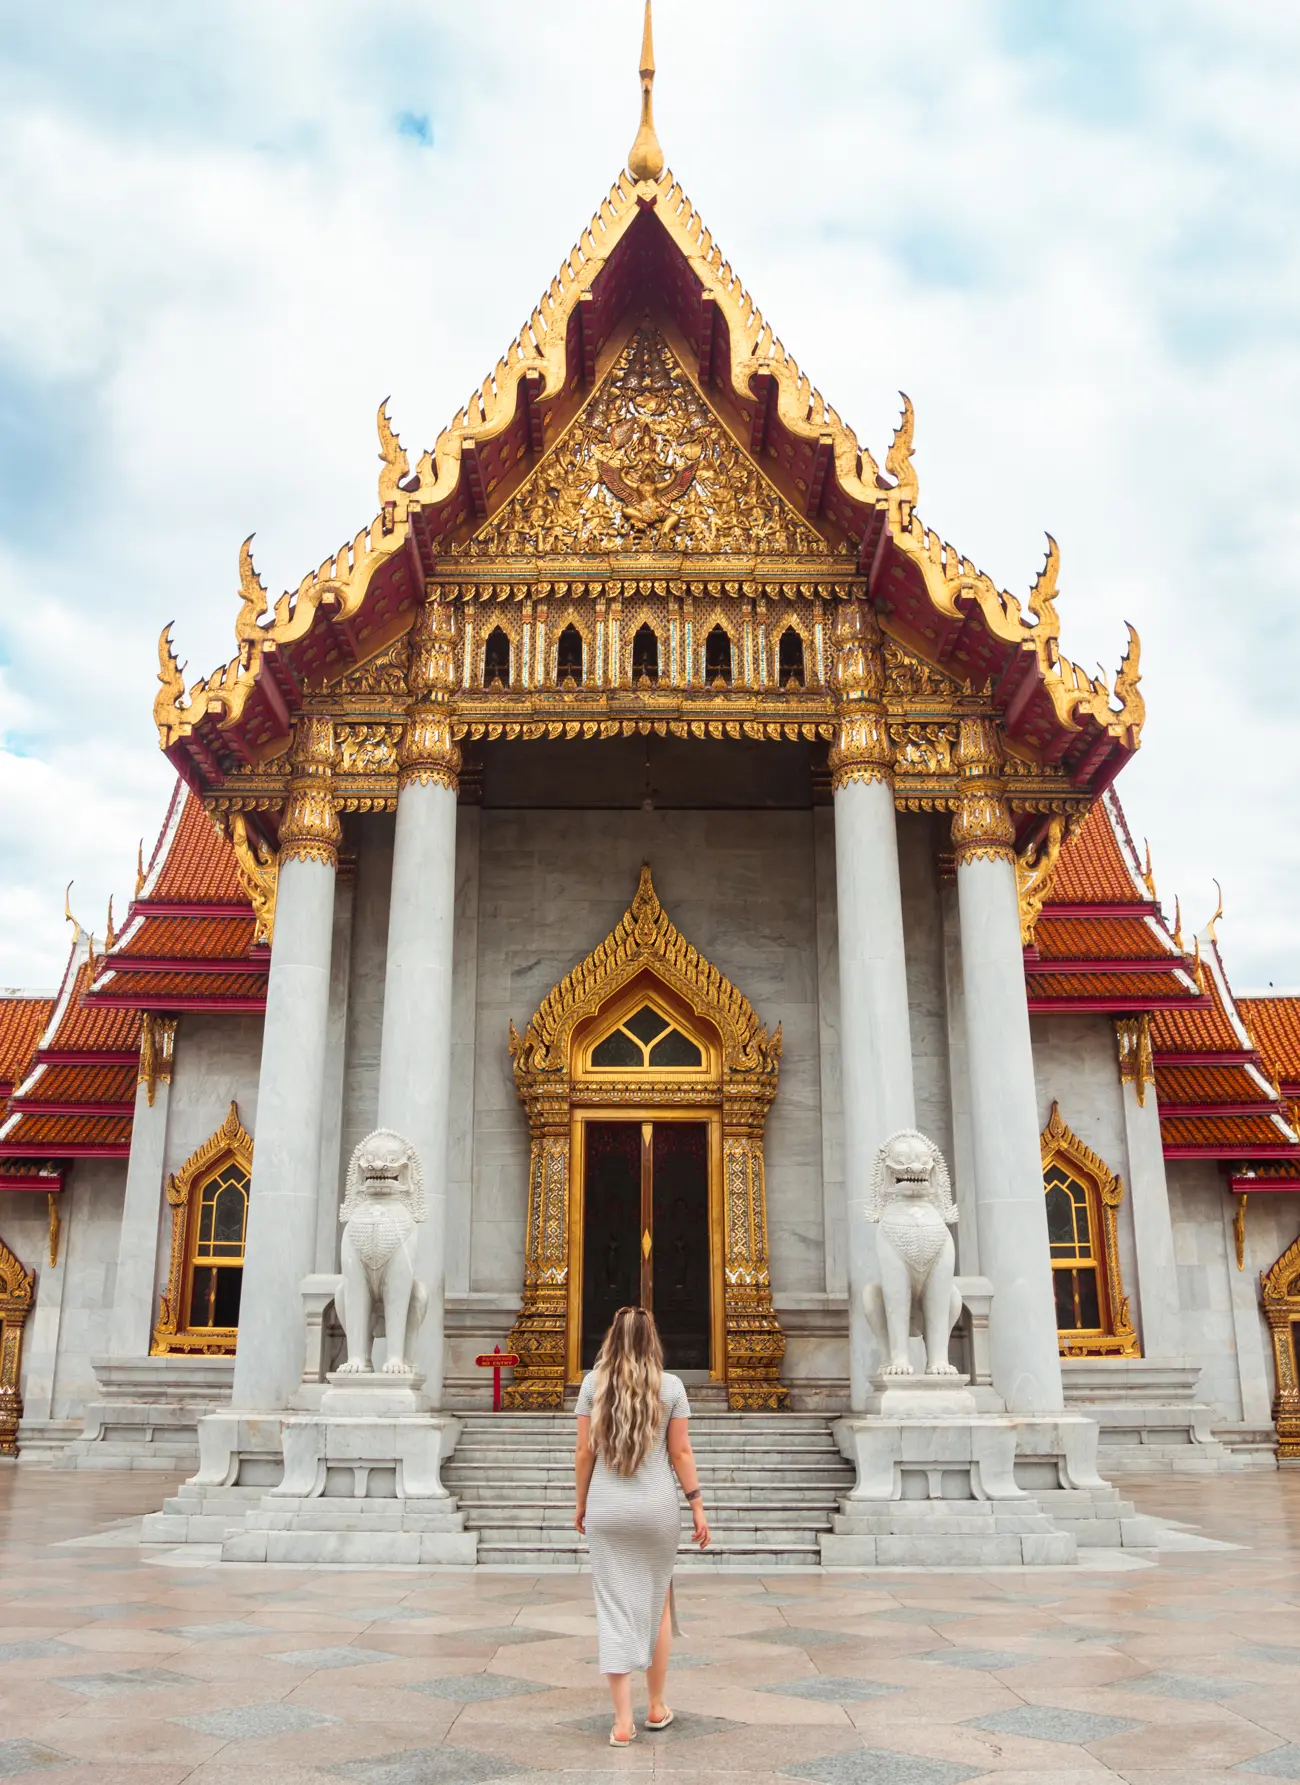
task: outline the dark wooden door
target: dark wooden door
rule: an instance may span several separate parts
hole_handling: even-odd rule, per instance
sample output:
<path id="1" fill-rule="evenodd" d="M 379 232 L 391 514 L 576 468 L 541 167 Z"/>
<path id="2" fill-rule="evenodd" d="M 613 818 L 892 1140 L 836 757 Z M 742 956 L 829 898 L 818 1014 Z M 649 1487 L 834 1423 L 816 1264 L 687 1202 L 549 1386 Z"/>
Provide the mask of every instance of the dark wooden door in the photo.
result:
<path id="1" fill-rule="evenodd" d="M 708 1197 L 709 1132 L 707 1123 L 587 1122 L 585 1132 L 582 1367 L 590 1369 L 614 1312 L 622 1305 L 641 1305 L 653 1310 L 663 1339 L 666 1365 L 673 1370 L 709 1368 L 710 1288 Z"/>
<path id="2" fill-rule="evenodd" d="M 709 1130 L 706 1123 L 665 1122 L 654 1125 L 652 1149 L 652 1305 L 662 1340 L 667 1368 L 675 1370 L 709 1368 L 710 1278 L 708 1195 Z"/>

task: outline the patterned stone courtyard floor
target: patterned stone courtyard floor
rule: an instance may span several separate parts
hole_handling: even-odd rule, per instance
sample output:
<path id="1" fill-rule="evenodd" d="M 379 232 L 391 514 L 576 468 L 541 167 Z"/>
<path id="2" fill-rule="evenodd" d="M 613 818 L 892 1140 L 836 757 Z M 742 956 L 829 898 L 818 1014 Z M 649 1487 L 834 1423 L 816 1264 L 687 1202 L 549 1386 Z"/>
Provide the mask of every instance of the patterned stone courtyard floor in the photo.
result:
<path id="1" fill-rule="evenodd" d="M 660 1780 L 766 1785 L 948 1785 L 977 1780 L 1006 1785 L 1245 1785 L 1251 1778 L 1300 1780 L 1300 1473 L 1128 1484 L 1140 1505 L 1243 1547 L 1167 1555 L 1155 1566 L 1093 1564 L 1085 1570 L 678 1576 L 684 1628 L 669 1689 L 678 1721 L 622 1754 L 608 1749 L 608 1695 L 595 1667 L 590 1581 L 585 1576 L 228 1567 L 139 1551 L 127 1519 L 158 1506 L 168 1485 L 161 1477 L 61 1473 L 0 1467 L 0 1780 L 137 1785 L 519 1785 Z"/>

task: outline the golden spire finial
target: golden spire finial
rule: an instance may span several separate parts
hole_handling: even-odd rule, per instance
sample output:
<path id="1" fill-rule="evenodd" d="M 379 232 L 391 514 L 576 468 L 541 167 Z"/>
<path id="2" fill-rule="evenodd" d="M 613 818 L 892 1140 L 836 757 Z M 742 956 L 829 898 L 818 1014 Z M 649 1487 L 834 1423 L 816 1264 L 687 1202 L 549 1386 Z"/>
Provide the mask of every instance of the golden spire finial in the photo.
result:
<path id="1" fill-rule="evenodd" d="M 639 71 L 641 87 L 641 114 L 640 125 L 628 158 L 628 170 L 636 181 L 656 181 L 664 170 L 664 156 L 655 131 L 652 99 L 655 70 L 652 23 L 652 0 L 646 0 L 643 38 Z"/>
<path id="2" fill-rule="evenodd" d="M 1222 889 L 1220 884 L 1215 878 L 1214 882 L 1218 896 L 1218 902 L 1215 910 L 1207 926 L 1206 934 L 1209 941 L 1217 944 L 1217 925 L 1224 915 L 1224 905 Z"/>

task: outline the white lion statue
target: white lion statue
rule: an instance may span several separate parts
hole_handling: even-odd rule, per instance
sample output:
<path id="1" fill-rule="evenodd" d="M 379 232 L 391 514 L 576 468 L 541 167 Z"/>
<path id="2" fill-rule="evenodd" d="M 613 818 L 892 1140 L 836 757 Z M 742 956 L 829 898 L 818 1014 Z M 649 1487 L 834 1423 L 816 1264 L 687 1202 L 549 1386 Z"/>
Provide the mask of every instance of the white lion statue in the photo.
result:
<path id="1" fill-rule="evenodd" d="M 416 1149 L 393 1130 L 377 1129 L 357 1146 L 350 1161 L 340 1219 L 344 1226 L 341 1249 L 342 1277 L 333 1301 L 347 1337 L 347 1357 L 339 1373 L 370 1373 L 374 1336 L 382 1331 L 387 1339 L 386 1375 L 412 1375 L 415 1335 L 428 1307 L 428 1288 L 415 1278 L 415 1227 L 426 1218 L 421 1166 Z"/>
<path id="2" fill-rule="evenodd" d="M 876 1155 L 865 1216 L 879 1227 L 880 1284 L 865 1284 L 861 1294 L 866 1319 L 884 1355 L 883 1376 L 914 1375 L 909 1353 L 909 1335 L 924 1337 L 927 1376 L 958 1374 L 947 1357 L 949 1336 L 959 1316 L 963 1299 L 954 1284 L 955 1248 L 950 1228 L 958 1221 L 947 1167 L 938 1147 L 917 1130 L 903 1130 L 888 1138 Z"/>

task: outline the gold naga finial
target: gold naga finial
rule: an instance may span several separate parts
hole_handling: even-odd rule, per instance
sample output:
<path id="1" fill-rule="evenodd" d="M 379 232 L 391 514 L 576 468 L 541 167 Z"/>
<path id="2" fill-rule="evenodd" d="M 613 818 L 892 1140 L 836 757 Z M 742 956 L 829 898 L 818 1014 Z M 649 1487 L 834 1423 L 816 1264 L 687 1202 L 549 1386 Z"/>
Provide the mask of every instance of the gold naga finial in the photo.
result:
<path id="1" fill-rule="evenodd" d="M 1153 869 L 1152 851 L 1149 839 L 1145 839 L 1145 861 L 1142 870 L 1142 876 L 1144 883 L 1153 902 L 1157 902 L 1158 898 Z"/>
<path id="2" fill-rule="evenodd" d="M 261 638 L 263 629 L 260 623 L 268 610 L 268 600 L 265 585 L 255 569 L 252 553 L 252 542 L 254 536 L 250 535 L 241 545 L 239 553 L 240 596 L 241 606 L 235 622 L 235 634 L 242 662 L 246 667 L 250 661 L 253 643 Z"/>
<path id="3" fill-rule="evenodd" d="M 116 944 L 117 934 L 114 923 L 113 904 L 113 896 L 110 892 L 108 904 L 105 939 L 105 948 L 110 951 Z"/>
<path id="4" fill-rule="evenodd" d="M 639 128 L 628 158 L 628 170 L 636 181 L 657 181 L 665 166 L 664 156 L 655 129 L 653 114 L 653 88 L 655 73 L 652 21 L 652 0 L 646 0 L 643 37 L 639 72 L 641 88 L 641 115 Z"/>
<path id="5" fill-rule="evenodd" d="M 380 405 L 377 414 L 377 428 L 380 446 L 381 468 L 378 487 L 379 503 L 382 510 L 396 504 L 402 480 L 409 475 L 409 458 L 390 422 L 387 408 L 391 399 L 386 397 Z"/>
<path id="6" fill-rule="evenodd" d="M 70 905 L 70 892 L 74 881 L 70 880 L 65 890 L 65 920 L 71 923 L 74 928 L 74 946 L 78 946 L 87 935 L 71 910 Z"/>
<path id="7" fill-rule="evenodd" d="M 145 884 L 146 874 L 143 853 L 143 837 L 140 838 L 138 846 L 136 880 L 134 894 L 134 898 L 139 898 Z"/>
<path id="8" fill-rule="evenodd" d="M 1222 889 L 1220 883 L 1214 878 L 1218 900 L 1216 908 L 1208 922 L 1205 933 L 1207 940 L 1212 943 L 1217 943 L 1217 923 L 1224 917 L 1224 905 Z"/>
<path id="9" fill-rule="evenodd" d="M 1185 952 L 1182 931 L 1180 897 L 1175 895 L 1175 912 L 1172 939 L 1176 948 L 1181 953 Z"/>

